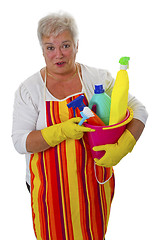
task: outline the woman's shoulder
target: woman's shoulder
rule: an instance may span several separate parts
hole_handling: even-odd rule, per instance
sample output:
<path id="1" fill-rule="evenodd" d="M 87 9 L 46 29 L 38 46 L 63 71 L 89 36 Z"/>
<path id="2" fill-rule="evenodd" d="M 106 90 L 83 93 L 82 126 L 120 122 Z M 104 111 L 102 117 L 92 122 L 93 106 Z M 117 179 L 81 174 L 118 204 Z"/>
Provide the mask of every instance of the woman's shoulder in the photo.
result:
<path id="1" fill-rule="evenodd" d="M 104 82 L 108 84 L 110 82 L 114 81 L 114 80 L 111 75 L 109 71 L 105 69 L 93 67 L 87 65 L 81 64 L 79 65 L 81 65 L 82 75 L 85 80 L 85 78 L 88 79 L 95 81 L 96 81 L 96 83 L 102 82 L 103 84 Z"/>
<path id="2" fill-rule="evenodd" d="M 22 82 L 22 85 L 26 86 L 28 89 L 33 89 L 38 87 L 36 86 L 42 87 L 43 85 L 43 80 L 41 76 L 40 71 L 39 71 L 35 73 Z"/>
<path id="3" fill-rule="evenodd" d="M 37 105 L 38 105 L 38 102 L 42 97 L 44 86 L 43 80 L 41 76 L 40 71 L 35 73 L 22 82 L 16 92 L 16 94 L 15 94 L 18 99 L 20 99 L 24 100 L 22 101 L 27 103 L 31 101 Z"/>
<path id="4" fill-rule="evenodd" d="M 92 74 L 97 73 L 102 71 L 106 71 L 106 70 L 95 67 L 89 66 L 85 64 L 80 64 L 82 71 L 86 72 L 87 73 L 94 73 Z"/>
<path id="5" fill-rule="evenodd" d="M 35 73 L 22 82 L 19 88 L 26 94 L 27 93 L 34 98 L 38 97 L 36 96 L 42 93 L 44 88 L 44 83 L 42 78 L 41 75 L 40 71 L 39 71 Z"/>
<path id="6" fill-rule="evenodd" d="M 106 69 L 94 67 L 88 66 L 89 65 L 80 64 L 81 66 L 82 72 L 87 75 L 91 75 L 102 78 L 104 77 L 105 78 L 110 78 L 111 76 L 110 72 Z"/>

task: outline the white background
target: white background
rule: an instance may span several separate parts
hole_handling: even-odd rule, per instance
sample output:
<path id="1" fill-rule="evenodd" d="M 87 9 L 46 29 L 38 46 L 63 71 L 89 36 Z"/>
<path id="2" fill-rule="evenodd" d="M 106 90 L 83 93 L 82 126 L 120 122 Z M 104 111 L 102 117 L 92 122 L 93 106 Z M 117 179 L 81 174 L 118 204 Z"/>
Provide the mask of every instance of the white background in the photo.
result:
<path id="1" fill-rule="evenodd" d="M 148 240 L 152 239 L 156 240 L 160 240 L 160 190 L 159 186 L 160 182 L 159 169 L 160 169 L 159 142 L 160 131 L 159 127 L 160 117 L 160 93 L 158 84 L 160 79 L 159 67 L 160 49 L 160 43 L 159 26 L 160 22 L 158 1 L 138 0 L 131 1 L 127 0 L 101 0 L 97 1 L 83 0 L 79 1 L 73 0 L 49 1 L 51 0 L 29 0 L 25 1 L 17 0 L 5 0 L 0 8 L 0 29 L 1 33 L 0 42 L 0 61 L 1 71 L 0 75 L 1 79 L 0 104 L 1 113 L 0 122 L 1 149 L 0 188 L 0 218 L 1 222 L 0 231 L 0 239 L 7 240 L 13 239 L 20 240 L 35 240 L 32 224 L 32 220 L 30 204 L 30 197 L 25 185 L 25 163 L 24 156 L 17 153 L 13 147 L 11 139 L 12 117 L 14 93 L 21 82 L 44 66 L 44 62 L 37 38 L 36 33 L 38 20 L 45 15 L 58 10 L 62 10 L 70 12 L 76 19 L 80 31 L 79 51 L 77 57 L 77 61 L 92 66 L 108 69 L 114 78 L 119 69 L 119 65 L 118 61 L 121 56 L 130 56 L 130 68 L 128 72 L 130 80 L 130 92 L 136 96 L 146 107 L 149 115 L 145 130 L 142 136 L 135 147 L 133 152 L 123 159 L 121 163 L 115 167 L 116 183 L 115 194 L 111 210 L 111 214 L 106 239 L 111 240 L 123 239 L 124 240 L 138 240 L 143 239 Z"/>

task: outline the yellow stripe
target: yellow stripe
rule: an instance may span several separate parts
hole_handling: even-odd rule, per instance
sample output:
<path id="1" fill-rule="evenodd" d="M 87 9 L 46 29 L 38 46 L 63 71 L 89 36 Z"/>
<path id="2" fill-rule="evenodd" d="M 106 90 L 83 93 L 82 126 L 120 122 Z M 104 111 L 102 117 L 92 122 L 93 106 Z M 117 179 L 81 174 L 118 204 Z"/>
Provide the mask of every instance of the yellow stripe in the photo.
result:
<path id="1" fill-rule="evenodd" d="M 111 197 L 111 190 L 110 186 L 109 181 L 108 182 L 104 184 L 105 196 L 106 196 L 107 208 L 107 224 L 108 226 L 108 222 L 110 213 Z"/>
<path id="2" fill-rule="evenodd" d="M 53 112 L 52 108 L 53 110 L 53 103 L 54 102 L 50 101 L 50 112 L 52 124 L 54 124 Z"/>
<path id="3" fill-rule="evenodd" d="M 67 101 L 61 101 L 63 102 L 59 102 L 59 115 L 61 122 L 63 122 L 69 119 L 69 113 L 68 108 L 66 102 Z"/>
<path id="4" fill-rule="evenodd" d="M 34 176 L 38 176 L 34 178 L 33 185 L 34 187 L 32 191 L 33 207 L 32 205 L 33 211 L 35 214 L 34 225 L 35 223 L 35 230 L 37 235 L 37 239 L 42 240 L 41 236 L 40 221 L 39 212 L 38 203 L 37 199 L 38 201 L 38 194 L 40 186 L 40 180 L 38 171 L 37 167 L 38 157 L 39 159 L 38 153 L 35 153 L 31 162 L 31 168 L 33 172 Z"/>
<path id="5" fill-rule="evenodd" d="M 77 206 L 76 203 L 79 203 L 79 195 L 78 188 L 77 169 L 77 165 L 75 159 L 76 153 L 75 144 L 74 140 L 70 139 L 69 138 L 66 142 L 66 154 L 67 158 L 69 155 L 69 159 L 67 159 L 67 169 L 68 173 L 69 189 L 70 202 L 71 212 L 72 222 L 74 223 L 73 225 L 73 229 L 74 239 L 83 240 L 82 232 L 81 231 L 80 214 L 80 209 L 79 204 Z"/>
<path id="6" fill-rule="evenodd" d="M 128 109 L 130 113 L 130 115 L 128 119 L 121 123 L 115 125 L 115 124 L 110 126 L 110 125 L 106 127 L 103 128 L 103 130 L 105 130 L 117 128 L 125 125 L 129 123 L 133 118 L 133 111 L 129 106 Z"/>

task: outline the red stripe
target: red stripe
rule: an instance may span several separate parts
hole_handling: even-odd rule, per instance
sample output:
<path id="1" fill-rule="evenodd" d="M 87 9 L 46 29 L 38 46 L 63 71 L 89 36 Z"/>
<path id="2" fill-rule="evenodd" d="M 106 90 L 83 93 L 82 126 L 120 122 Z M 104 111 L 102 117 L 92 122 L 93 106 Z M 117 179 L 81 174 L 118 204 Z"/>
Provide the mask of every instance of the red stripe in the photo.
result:
<path id="1" fill-rule="evenodd" d="M 82 154 L 82 146 L 80 143 L 80 141 L 75 141 L 76 149 L 76 153 L 77 159 L 76 157 L 77 165 L 78 184 L 79 196 L 80 215 L 81 226 L 82 230 L 83 239 L 87 240 L 91 240 L 91 235 L 89 225 L 89 215 L 88 204 L 86 188 L 85 171 L 85 159 L 83 155 Z"/>
<path id="2" fill-rule="evenodd" d="M 53 124 L 52 121 L 50 111 L 50 101 L 46 101 L 46 115 L 47 123 L 47 127 L 51 126 Z"/>
<path id="3" fill-rule="evenodd" d="M 47 154 L 51 160 L 52 161 L 47 161 L 49 160 L 47 157 L 46 161 L 46 165 L 48 180 L 49 178 L 48 185 L 48 203 L 47 201 L 48 206 L 50 223 L 50 230 L 52 238 L 50 239 L 65 239 L 64 220 L 64 214 L 62 204 L 62 198 L 60 188 L 60 182 L 59 169 L 57 166 L 57 160 L 58 162 L 57 154 L 54 148 L 47 153 Z M 56 238 L 55 235 L 55 230 L 56 232 Z"/>
<path id="4" fill-rule="evenodd" d="M 55 215 L 54 210 L 55 208 L 54 203 L 54 199 L 53 184 L 55 185 L 56 183 L 54 179 L 53 178 L 53 170 L 52 170 L 54 167 L 53 163 L 54 161 L 54 153 L 52 156 L 52 160 L 50 161 L 48 160 L 50 156 L 50 151 L 45 151 L 45 156 L 46 174 L 48 179 L 47 186 L 48 184 L 47 193 L 47 203 L 48 209 L 49 227 L 50 231 L 51 239 L 57 239 L 57 234 L 55 226 Z"/>
<path id="5" fill-rule="evenodd" d="M 65 141 L 60 144 L 60 149 L 61 157 L 60 155 L 61 160 L 61 164 L 62 170 L 61 168 L 62 175 L 62 179 L 63 185 L 62 183 L 63 189 L 64 205 L 65 209 L 65 213 L 67 229 L 68 239 L 73 240 L 74 240 L 73 231 L 72 221 L 71 214 L 70 202 L 69 193 L 69 185 L 68 178 L 67 165 L 66 148 L 66 143 Z"/>

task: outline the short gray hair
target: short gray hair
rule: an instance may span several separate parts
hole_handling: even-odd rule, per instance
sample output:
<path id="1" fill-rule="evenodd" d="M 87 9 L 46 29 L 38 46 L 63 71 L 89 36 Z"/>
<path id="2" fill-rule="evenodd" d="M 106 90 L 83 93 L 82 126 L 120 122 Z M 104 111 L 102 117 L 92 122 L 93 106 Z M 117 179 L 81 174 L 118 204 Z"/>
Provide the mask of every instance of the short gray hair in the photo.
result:
<path id="1" fill-rule="evenodd" d="M 42 47 L 42 38 L 45 36 L 49 37 L 51 35 L 56 36 L 61 33 L 67 30 L 70 31 L 71 34 L 76 47 L 78 39 L 78 30 L 77 25 L 74 18 L 70 15 L 67 13 L 60 12 L 58 13 L 53 13 L 46 16 L 39 20 L 38 25 L 37 33 L 40 44 Z"/>

